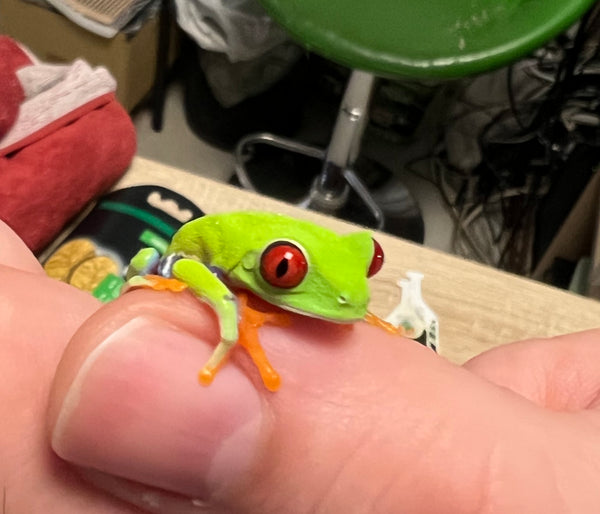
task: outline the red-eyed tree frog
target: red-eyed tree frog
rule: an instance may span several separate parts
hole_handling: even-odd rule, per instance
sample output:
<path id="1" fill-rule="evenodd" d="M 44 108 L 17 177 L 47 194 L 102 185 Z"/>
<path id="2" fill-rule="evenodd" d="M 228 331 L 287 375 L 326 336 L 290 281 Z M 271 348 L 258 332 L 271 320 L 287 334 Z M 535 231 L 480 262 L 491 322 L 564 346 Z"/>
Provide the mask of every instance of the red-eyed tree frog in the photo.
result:
<path id="1" fill-rule="evenodd" d="M 187 289 L 214 308 L 220 323 L 220 341 L 199 375 L 200 383 L 209 384 L 231 348 L 238 342 L 247 350 L 260 371 L 265 386 L 272 391 L 279 387 L 279 376 L 270 365 L 258 341 L 257 330 L 264 322 L 285 323 L 285 315 L 260 312 L 248 307 L 246 295 L 234 295 L 233 291 L 247 290 L 270 304 L 285 310 L 338 323 L 349 323 L 364 320 L 393 332 L 395 328 L 366 311 L 370 296 L 367 279 L 379 271 L 384 258 L 381 246 L 365 231 L 339 235 L 318 225 L 277 214 L 261 212 L 237 212 L 209 215 L 188 222 L 177 231 L 163 256 L 151 247 L 140 250 L 130 262 L 127 274 L 129 288 L 145 287 L 175 291 Z"/>

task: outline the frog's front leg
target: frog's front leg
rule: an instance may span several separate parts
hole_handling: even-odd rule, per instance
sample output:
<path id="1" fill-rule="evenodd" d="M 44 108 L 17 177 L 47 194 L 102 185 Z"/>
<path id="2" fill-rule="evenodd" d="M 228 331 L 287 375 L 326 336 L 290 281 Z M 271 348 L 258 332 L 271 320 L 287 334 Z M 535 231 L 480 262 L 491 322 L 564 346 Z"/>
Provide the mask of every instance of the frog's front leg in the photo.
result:
<path id="1" fill-rule="evenodd" d="M 199 381 L 206 386 L 212 382 L 217 371 L 230 350 L 238 340 L 238 311 L 235 296 L 213 272 L 202 263 L 192 259 L 183 258 L 178 260 L 173 264 L 172 273 L 175 278 L 185 283 L 192 292 L 211 305 L 218 317 L 220 325 L 220 341 L 207 362 L 199 374 Z"/>
<path id="2" fill-rule="evenodd" d="M 272 312 L 264 312 L 256 310 L 248 306 L 248 298 L 246 293 L 240 292 L 238 295 L 241 318 L 239 326 L 239 343 L 248 353 L 259 371 L 263 383 L 268 390 L 275 391 L 280 387 L 280 379 L 279 375 L 271 365 L 259 341 L 258 334 L 258 329 L 267 323 L 279 326 L 289 326 L 290 320 L 288 313 Z"/>
<path id="3" fill-rule="evenodd" d="M 137 276 L 155 274 L 157 271 L 160 259 L 160 253 L 155 248 L 147 247 L 138 251 L 135 256 L 131 259 L 126 272 L 126 279 L 128 281 Z"/>

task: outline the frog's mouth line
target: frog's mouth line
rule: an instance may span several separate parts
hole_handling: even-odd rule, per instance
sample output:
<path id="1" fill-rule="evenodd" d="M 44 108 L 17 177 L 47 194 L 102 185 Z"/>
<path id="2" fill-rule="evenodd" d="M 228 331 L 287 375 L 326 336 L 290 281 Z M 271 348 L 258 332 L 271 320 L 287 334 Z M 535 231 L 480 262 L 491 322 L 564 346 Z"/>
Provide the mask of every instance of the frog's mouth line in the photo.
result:
<path id="1" fill-rule="evenodd" d="M 309 311 L 287 305 L 283 306 L 277 306 L 284 310 L 305 316 L 325 321 L 338 323 L 341 324 L 349 324 L 364 320 L 366 315 L 366 308 L 364 315 L 350 318 L 337 318 L 333 316 L 322 315 L 318 314 L 313 311 Z"/>
<path id="2" fill-rule="evenodd" d="M 337 311 L 332 311 L 331 315 L 323 314 L 319 314 L 312 311 L 288 305 L 290 304 L 284 305 L 278 303 L 276 295 L 272 297 L 263 293 L 259 295 L 246 287 L 244 286 L 239 289 L 241 289 L 246 291 L 252 295 L 268 304 L 284 311 L 290 312 L 315 319 L 342 324 L 349 324 L 364 320 L 367 313 L 367 309 L 366 305 L 362 308 L 360 313 L 353 317 L 335 317 L 340 315 L 341 309 Z M 355 312 L 359 310 L 355 308 Z"/>
<path id="3" fill-rule="evenodd" d="M 341 318 L 343 319 L 329 317 L 322 315 L 317 314 L 296 308 L 287 306 L 281 306 L 282 309 L 298 314 L 321 320 L 330 322 L 334 321 L 335 323 L 344 324 L 348 323 L 348 324 L 364 320 L 366 317 L 346 318 Z"/>

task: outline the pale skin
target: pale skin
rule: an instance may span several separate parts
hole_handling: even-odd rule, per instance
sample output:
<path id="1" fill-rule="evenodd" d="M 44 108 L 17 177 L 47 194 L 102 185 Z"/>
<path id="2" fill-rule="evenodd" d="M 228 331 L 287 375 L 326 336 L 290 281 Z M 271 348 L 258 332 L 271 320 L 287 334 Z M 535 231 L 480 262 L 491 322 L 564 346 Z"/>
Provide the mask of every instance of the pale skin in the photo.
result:
<path id="1" fill-rule="evenodd" d="M 136 291 L 105 307 L 80 292 L 45 278 L 35 259 L 7 228 L 0 225 L 0 294 L 3 328 L 0 333 L 0 500 L 4 490 L 6 499 L 0 505 L 7 513 L 132 514 L 137 512 L 294 513 L 322 512 L 497 513 L 521 512 L 551 514 L 600 512 L 600 408 L 600 331 L 510 345 L 480 356 L 463 367 L 453 366 L 416 343 L 397 344 L 396 338 L 361 323 L 353 330 L 319 321 L 305 323 L 293 315 L 291 327 L 264 327 L 261 341 L 286 380 L 276 395 L 265 391 L 243 352 L 233 351 L 230 363 L 210 388 L 187 385 L 182 368 L 193 370 L 197 359 L 206 357 L 219 339 L 218 325 L 212 311 L 187 293 Z M 212 396 L 220 396 L 229 381 L 234 392 L 248 387 L 256 393 L 265 420 L 248 461 L 205 489 L 197 484 L 207 463 L 171 454 L 174 444 L 191 453 L 203 439 L 227 429 L 217 421 L 234 414 L 211 403 Z M 70 386 L 91 354 L 120 333 L 123 344 L 96 359 L 96 372 L 82 391 L 81 404 L 103 415 L 90 424 L 67 422 L 57 435 L 57 417 Z M 148 318 L 150 329 L 143 333 L 148 368 L 140 369 L 124 348 L 137 333 L 117 330 L 139 314 Z M 147 423 L 135 426 L 138 440 L 119 441 L 120 431 L 106 431 L 106 422 L 116 429 L 126 406 L 129 425 L 140 415 Z M 169 422 L 172 438 L 160 432 L 164 411 L 173 408 L 189 413 Z M 141 459 L 162 451 L 168 449 L 150 470 L 135 465 Z M 97 455 L 84 443 L 102 438 L 108 442 Z M 177 328 L 164 348 L 164 326 Z M 51 450 L 49 440 L 69 459 L 66 463 Z M 184 385 L 157 390 L 161 383 L 180 383 Z M 167 406 L 155 402 L 161 394 L 167 395 Z M 179 337 L 182 330 L 191 337 L 190 345 Z M 119 374 L 108 378 L 104 371 L 112 369 Z M 160 438 L 150 430 L 149 426 L 158 426 Z M 135 397 L 137 409 L 131 410 L 130 397 Z M 127 467 L 130 480 L 119 478 Z M 87 472 L 72 462 L 85 462 Z M 103 474 L 88 470 L 101 467 Z"/>

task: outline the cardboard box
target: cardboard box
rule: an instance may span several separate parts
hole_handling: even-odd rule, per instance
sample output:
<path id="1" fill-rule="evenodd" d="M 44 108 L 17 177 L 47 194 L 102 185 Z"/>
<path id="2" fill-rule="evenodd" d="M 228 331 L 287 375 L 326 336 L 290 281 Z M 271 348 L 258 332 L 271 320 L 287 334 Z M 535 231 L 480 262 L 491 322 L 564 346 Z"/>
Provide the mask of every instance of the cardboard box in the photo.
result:
<path id="1" fill-rule="evenodd" d="M 39 59 L 50 62 L 70 62 L 77 58 L 82 58 L 93 66 L 104 65 L 117 80 L 117 98 L 129 112 L 149 93 L 153 86 L 156 72 L 156 59 L 159 36 L 159 17 L 147 21 L 138 33 L 131 37 L 121 33 L 111 39 L 101 37 L 82 28 L 60 14 L 39 6 L 19 0 L 0 0 L 0 32 L 9 35 L 28 47 Z M 175 45 L 171 44 L 171 63 L 174 58 L 174 50 Z"/>

